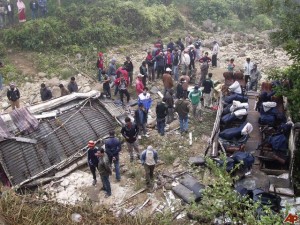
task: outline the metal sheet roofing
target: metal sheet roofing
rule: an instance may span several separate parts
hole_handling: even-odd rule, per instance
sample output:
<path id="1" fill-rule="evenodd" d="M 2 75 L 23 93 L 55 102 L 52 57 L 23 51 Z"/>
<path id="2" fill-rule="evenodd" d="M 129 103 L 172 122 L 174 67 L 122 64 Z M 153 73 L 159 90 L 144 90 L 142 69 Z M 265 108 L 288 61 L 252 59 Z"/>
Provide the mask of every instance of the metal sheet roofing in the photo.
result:
<path id="1" fill-rule="evenodd" d="M 59 163 L 73 155 L 85 146 L 88 140 L 96 140 L 107 135 L 108 131 L 116 126 L 115 120 L 104 107 L 100 104 L 98 99 L 96 99 L 87 104 L 79 110 L 79 108 L 72 109 L 62 114 L 55 118 L 44 120 L 40 123 L 38 130 L 24 137 L 38 139 L 36 144 L 20 142 L 13 140 L 7 140 L 0 143 L 0 162 L 12 185 L 17 185 L 34 176 Z"/>

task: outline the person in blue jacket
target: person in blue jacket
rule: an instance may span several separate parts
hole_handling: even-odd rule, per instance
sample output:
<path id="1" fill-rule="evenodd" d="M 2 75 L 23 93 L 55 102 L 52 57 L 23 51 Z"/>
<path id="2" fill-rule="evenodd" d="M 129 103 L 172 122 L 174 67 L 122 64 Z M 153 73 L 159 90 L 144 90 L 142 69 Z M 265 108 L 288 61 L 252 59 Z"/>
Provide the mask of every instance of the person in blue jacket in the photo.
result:
<path id="1" fill-rule="evenodd" d="M 147 114 L 152 105 L 152 100 L 149 92 L 147 91 L 150 90 L 146 87 L 144 87 L 143 92 L 144 93 L 139 94 L 138 97 L 138 104 L 142 104 L 147 112 Z"/>
<path id="2" fill-rule="evenodd" d="M 119 139 L 115 137 L 115 131 L 110 131 L 109 134 L 109 139 L 108 137 L 105 141 L 105 151 L 108 157 L 109 161 L 110 164 L 114 163 L 116 176 L 116 180 L 119 181 L 121 180 L 120 172 L 119 159 L 119 153 L 121 150 L 121 143 Z"/>

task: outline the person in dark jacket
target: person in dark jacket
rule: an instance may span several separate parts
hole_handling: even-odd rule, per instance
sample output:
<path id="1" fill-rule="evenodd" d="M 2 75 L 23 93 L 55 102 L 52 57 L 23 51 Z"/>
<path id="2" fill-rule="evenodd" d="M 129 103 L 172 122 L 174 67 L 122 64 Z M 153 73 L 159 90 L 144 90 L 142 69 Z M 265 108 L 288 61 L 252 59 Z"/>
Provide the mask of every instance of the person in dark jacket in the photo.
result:
<path id="1" fill-rule="evenodd" d="M 105 151 L 108 157 L 109 161 L 110 164 L 114 163 L 116 176 L 116 180 L 119 181 L 121 180 L 120 172 L 119 159 L 119 153 L 121 150 L 121 143 L 119 139 L 115 137 L 115 131 L 110 131 L 109 134 L 109 138 L 105 140 Z"/>
<path id="2" fill-rule="evenodd" d="M 181 40 L 181 38 L 178 38 L 177 42 L 176 40 L 176 44 L 182 52 L 184 49 L 184 45 Z"/>
<path id="3" fill-rule="evenodd" d="M 75 80 L 75 77 L 71 77 L 70 81 L 68 85 L 68 89 L 70 93 L 77 92 L 78 92 L 78 86 Z"/>
<path id="4" fill-rule="evenodd" d="M 162 76 L 164 72 L 165 62 L 164 55 L 163 57 L 163 52 L 161 52 L 155 57 L 156 63 L 156 67 L 157 75 L 156 79 L 160 78 L 160 76 Z"/>
<path id="5" fill-rule="evenodd" d="M 40 91 L 41 99 L 42 101 L 46 101 L 51 99 L 52 97 L 52 93 L 50 89 L 46 87 L 47 86 L 43 83 L 42 82 Z"/>
<path id="6" fill-rule="evenodd" d="M 16 108 L 20 108 L 19 97 L 20 99 L 20 94 L 19 90 L 15 87 L 15 83 L 10 83 L 10 89 L 8 89 L 7 94 L 7 98 L 9 99 L 13 110 Z"/>
<path id="7" fill-rule="evenodd" d="M 96 185 L 97 181 L 96 176 L 96 170 L 98 167 L 99 160 L 98 159 L 97 152 L 99 151 L 98 147 L 95 146 L 95 142 L 91 140 L 88 143 L 88 152 L 87 150 L 88 164 L 90 169 L 93 177 L 93 180 L 92 185 Z"/>
<path id="8" fill-rule="evenodd" d="M 186 100 L 186 96 L 181 97 L 183 98 L 178 99 L 175 103 L 175 112 L 177 112 L 179 116 L 180 126 L 180 131 L 182 135 L 185 131 L 187 134 L 188 130 L 188 114 L 190 110 L 189 102 Z"/>
<path id="9" fill-rule="evenodd" d="M 109 176 L 112 175 L 112 172 L 108 158 L 108 157 L 103 148 L 100 148 L 96 155 L 98 156 L 98 168 L 103 186 L 102 189 L 102 190 L 106 191 L 105 199 L 106 197 L 107 199 L 110 195 L 111 197 L 111 187 L 109 179 Z"/>
<path id="10" fill-rule="evenodd" d="M 13 25 L 14 23 L 14 4 L 9 1 L 11 0 L 7 0 L 6 9 L 7 14 L 6 14 L 8 19 L 9 25 Z"/>
<path id="11" fill-rule="evenodd" d="M 131 121 L 132 120 L 128 117 L 126 117 L 125 120 L 126 125 L 122 127 L 121 132 L 126 141 L 126 142 L 130 156 L 130 161 L 132 162 L 134 158 L 133 152 L 133 148 L 134 149 L 137 155 L 137 159 L 139 159 L 139 148 L 137 140 L 137 137 L 139 133 L 139 129 L 137 125 Z"/>
<path id="12" fill-rule="evenodd" d="M 47 8 L 47 0 L 38 0 L 39 5 L 39 9 L 40 17 L 45 17 L 48 11 Z"/>
<path id="13" fill-rule="evenodd" d="M 144 87 L 146 87 L 146 83 L 148 75 L 147 69 L 147 65 L 146 61 L 143 61 L 142 64 L 139 69 L 140 69 L 140 74 L 141 74 L 143 75 L 142 80 Z"/>
<path id="14" fill-rule="evenodd" d="M 103 81 L 103 91 L 108 98 L 111 98 L 110 84 L 110 80 L 111 81 L 109 76 L 105 73 L 105 70 L 102 71 Z"/>
<path id="15" fill-rule="evenodd" d="M 157 128 L 158 132 L 161 136 L 164 136 L 165 132 L 165 119 L 168 113 L 168 108 L 166 104 L 165 103 L 166 99 L 164 98 L 163 97 L 162 102 L 158 103 L 156 107 L 157 124 Z"/>
<path id="16" fill-rule="evenodd" d="M 182 77 L 177 85 L 176 92 L 176 97 L 177 99 L 182 98 L 184 94 L 183 85 L 186 81 L 185 81 L 184 77 L 183 79 Z"/>
<path id="17" fill-rule="evenodd" d="M 38 1 L 36 0 L 31 0 L 30 3 L 30 7 L 32 15 L 32 19 L 35 20 L 38 16 Z"/>
<path id="18" fill-rule="evenodd" d="M 125 63 L 124 61 L 124 65 L 126 69 L 126 70 L 128 73 L 128 74 L 130 81 L 130 85 L 132 85 L 133 81 L 133 71 L 134 69 L 133 64 L 129 56 L 127 56 L 126 59 Z"/>
<path id="19" fill-rule="evenodd" d="M 150 136 L 147 133 L 147 127 L 146 129 L 147 121 L 147 111 L 142 103 L 140 103 L 137 110 L 135 112 L 135 121 L 137 125 L 139 128 L 139 134 L 138 138 L 141 139 L 141 133 L 143 130 L 143 136 L 148 137 Z"/>
<path id="20" fill-rule="evenodd" d="M 166 92 L 164 97 L 166 105 L 168 109 L 167 121 L 166 121 L 168 124 L 172 122 L 174 119 L 174 101 L 173 96 L 174 92 L 173 89 L 171 89 L 167 91 Z"/>
<path id="21" fill-rule="evenodd" d="M 177 81 L 178 81 L 179 75 L 179 70 L 180 58 L 180 54 L 178 48 L 176 47 L 173 54 L 172 71 L 174 76 L 174 80 Z"/>
<path id="22" fill-rule="evenodd" d="M 175 44 L 172 38 L 170 38 L 170 41 L 167 45 L 167 49 L 171 49 L 170 50 L 172 53 L 175 47 Z"/>

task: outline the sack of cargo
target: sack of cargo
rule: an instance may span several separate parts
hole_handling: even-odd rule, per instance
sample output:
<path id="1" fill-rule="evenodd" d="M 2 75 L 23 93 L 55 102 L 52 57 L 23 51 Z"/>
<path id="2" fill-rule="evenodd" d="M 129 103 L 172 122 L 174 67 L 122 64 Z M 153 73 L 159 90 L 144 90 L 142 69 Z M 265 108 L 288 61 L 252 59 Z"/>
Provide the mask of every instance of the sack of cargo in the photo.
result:
<path id="1" fill-rule="evenodd" d="M 238 81 L 236 81 L 231 85 L 230 85 L 228 89 L 229 89 L 230 92 L 233 92 L 238 94 L 242 94 L 242 91 L 240 85 Z"/>
<path id="2" fill-rule="evenodd" d="M 277 151 L 286 151 L 288 148 L 288 141 L 284 134 L 277 134 L 279 135 L 274 135 L 269 137 L 268 140 L 268 141 L 271 145 L 272 146 L 272 150 Z"/>
<path id="3" fill-rule="evenodd" d="M 261 115 L 258 122 L 260 123 L 258 124 L 265 125 L 272 125 L 274 124 L 276 119 L 274 115 L 265 114 L 261 114 Z"/>

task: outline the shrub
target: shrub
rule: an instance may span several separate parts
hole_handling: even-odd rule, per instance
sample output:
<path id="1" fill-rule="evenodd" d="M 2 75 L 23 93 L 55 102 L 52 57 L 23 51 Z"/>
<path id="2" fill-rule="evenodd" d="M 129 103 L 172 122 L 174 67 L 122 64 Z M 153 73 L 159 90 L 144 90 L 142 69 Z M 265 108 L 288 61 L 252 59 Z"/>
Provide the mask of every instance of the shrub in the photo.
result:
<path id="1" fill-rule="evenodd" d="M 271 19 L 266 15 L 262 14 L 255 16 L 253 20 L 252 21 L 253 26 L 255 26 L 261 30 L 265 30 L 272 29 L 273 27 L 273 23 Z"/>

